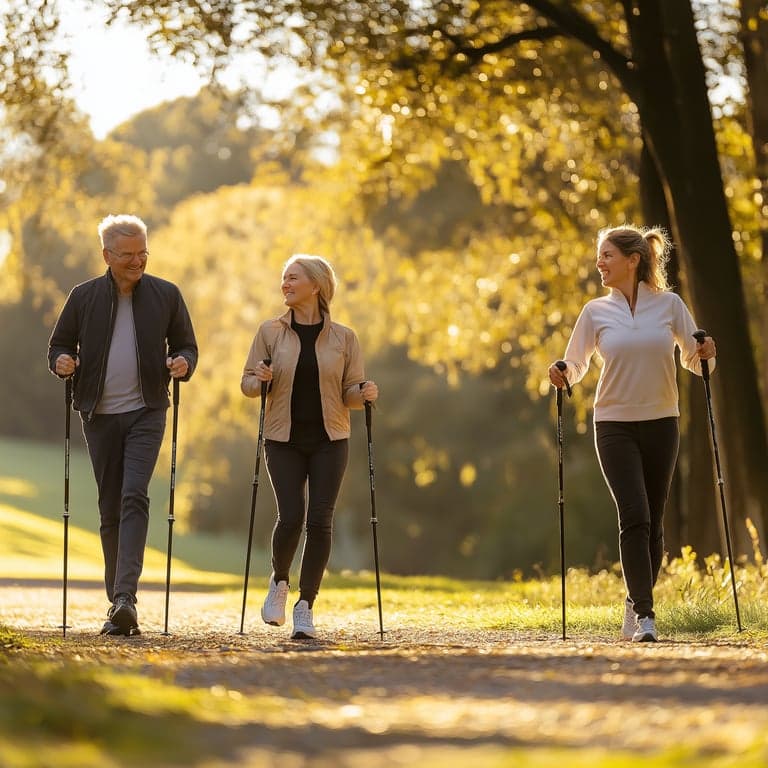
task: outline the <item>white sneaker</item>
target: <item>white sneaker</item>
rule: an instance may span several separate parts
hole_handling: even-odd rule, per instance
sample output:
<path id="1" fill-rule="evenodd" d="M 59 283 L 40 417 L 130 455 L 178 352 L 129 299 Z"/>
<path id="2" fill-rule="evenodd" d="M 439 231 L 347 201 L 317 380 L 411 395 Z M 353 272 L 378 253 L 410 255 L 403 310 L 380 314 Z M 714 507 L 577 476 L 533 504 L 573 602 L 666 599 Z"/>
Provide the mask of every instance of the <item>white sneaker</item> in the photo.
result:
<path id="1" fill-rule="evenodd" d="M 306 600 L 299 600 L 293 610 L 293 620 L 294 628 L 290 639 L 314 639 L 316 635 L 315 628 L 313 622 L 313 613 Z"/>
<path id="2" fill-rule="evenodd" d="M 654 618 L 649 617 L 641 617 L 643 618 L 638 618 L 636 630 L 632 637 L 632 642 L 657 642 L 658 639 L 656 627 Z"/>
<path id="3" fill-rule="evenodd" d="M 622 638 L 626 640 L 632 639 L 637 629 L 637 616 L 634 611 L 633 605 L 629 600 L 625 600 L 625 606 L 623 623 L 622 628 Z"/>
<path id="4" fill-rule="evenodd" d="M 285 610 L 289 589 L 287 581 L 274 582 L 274 573 L 270 577 L 268 592 L 261 610 L 261 617 L 265 623 L 276 626 L 282 626 L 285 622 Z"/>

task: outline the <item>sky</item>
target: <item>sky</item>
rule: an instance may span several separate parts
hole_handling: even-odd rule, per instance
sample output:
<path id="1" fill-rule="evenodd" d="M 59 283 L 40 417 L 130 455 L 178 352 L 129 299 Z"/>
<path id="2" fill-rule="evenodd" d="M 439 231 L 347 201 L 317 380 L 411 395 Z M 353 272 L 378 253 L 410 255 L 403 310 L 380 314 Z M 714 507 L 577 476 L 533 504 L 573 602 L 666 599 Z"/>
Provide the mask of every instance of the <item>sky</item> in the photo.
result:
<path id="1" fill-rule="evenodd" d="M 79 0 L 61 0 L 61 44 L 70 51 L 70 74 L 73 87 L 72 95 L 81 110 L 89 116 L 94 134 L 100 140 L 112 129 L 138 112 L 168 100 L 196 94 L 205 83 L 205 77 L 200 75 L 193 65 L 169 57 L 159 57 L 151 55 L 142 30 L 124 23 L 109 27 L 105 25 L 106 13 L 99 9 L 85 8 Z"/>

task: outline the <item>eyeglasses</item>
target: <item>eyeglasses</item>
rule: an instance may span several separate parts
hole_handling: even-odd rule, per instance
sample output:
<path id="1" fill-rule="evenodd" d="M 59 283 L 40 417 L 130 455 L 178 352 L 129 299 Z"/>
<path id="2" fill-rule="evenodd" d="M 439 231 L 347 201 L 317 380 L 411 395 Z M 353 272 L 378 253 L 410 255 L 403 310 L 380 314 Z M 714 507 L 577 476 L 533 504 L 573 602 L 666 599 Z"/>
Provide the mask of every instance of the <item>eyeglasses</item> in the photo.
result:
<path id="1" fill-rule="evenodd" d="M 149 255 L 149 251 L 145 249 L 137 252 L 118 252 L 108 248 L 106 250 L 118 259 L 122 261 L 127 261 L 135 257 L 143 260 L 147 259 Z"/>

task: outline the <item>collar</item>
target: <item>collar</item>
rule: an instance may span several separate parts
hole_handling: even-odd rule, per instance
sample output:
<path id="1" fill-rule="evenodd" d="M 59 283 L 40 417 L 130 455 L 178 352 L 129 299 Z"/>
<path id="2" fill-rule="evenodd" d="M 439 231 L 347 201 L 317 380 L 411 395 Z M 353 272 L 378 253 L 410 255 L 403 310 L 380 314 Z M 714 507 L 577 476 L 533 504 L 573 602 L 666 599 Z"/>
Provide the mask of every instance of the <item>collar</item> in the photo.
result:
<path id="1" fill-rule="evenodd" d="M 643 281 L 638 282 L 637 298 L 636 307 L 642 297 L 648 296 L 652 294 L 650 287 Z M 614 301 L 629 304 L 621 290 L 616 288 L 610 288 L 609 298 Z"/>
<path id="2" fill-rule="evenodd" d="M 285 313 L 277 318 L 278 320 L 289 328 L 291 327 L 291 318 L 292 310 L 289 308 Z M 323 331 L 330 326 L 331 319 L 329 314 L 325 312 L 321 311 L 321 316 L 323 320 Z"/>

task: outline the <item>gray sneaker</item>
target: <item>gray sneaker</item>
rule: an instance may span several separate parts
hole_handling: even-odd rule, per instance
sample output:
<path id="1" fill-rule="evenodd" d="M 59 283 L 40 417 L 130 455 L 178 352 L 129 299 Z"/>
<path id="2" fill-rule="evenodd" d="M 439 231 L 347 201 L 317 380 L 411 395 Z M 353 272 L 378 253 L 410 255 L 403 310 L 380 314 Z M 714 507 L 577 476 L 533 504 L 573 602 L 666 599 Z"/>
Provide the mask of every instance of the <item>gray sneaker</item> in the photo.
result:
<path id="1" fill-rule="evenodd" d="M 658 642 L 658 637 L 654 618 L 648 617 L 638 618 L 637 628 L 632 637 L 632 642 Z"/>
<path id="2" fill-rule="evenodd" d="M 622 638 L 626 640 L 631 640 L 633 637 L 637 629 L 637 616 L 634 611 L 632 602 L 626 599 L 624 605 L 625 606 L 623 623 L 622 628 Z"/>
<path id="3" fill-rule="evenodd" d="M 274 573 L 270 577 L 268 592 L 261 610 L 261 617 L 265 623 L 275 626 L 282 626 L 285 622 L 285 610 L 289 589 L 287 581 L 274 582 Z"/>
<path id="4" fill-rule="evenodd" d="M 313 622 L 313 613 L 306 600 L 299 600 L 293 610 L 293 622 L 294 628 L 290 639 L 313 639 L 317 636 Z"/>

